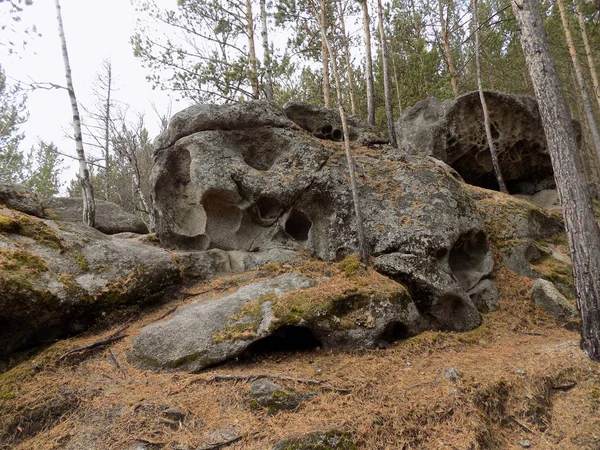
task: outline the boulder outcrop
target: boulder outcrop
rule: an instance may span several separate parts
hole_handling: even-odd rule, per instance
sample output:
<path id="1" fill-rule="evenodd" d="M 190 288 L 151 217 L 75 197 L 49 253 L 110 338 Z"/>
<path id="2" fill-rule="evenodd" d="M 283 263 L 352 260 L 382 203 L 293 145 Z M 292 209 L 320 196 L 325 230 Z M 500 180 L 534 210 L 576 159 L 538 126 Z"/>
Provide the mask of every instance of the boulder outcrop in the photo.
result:
<path id="1" fill-rule="evenodd" d="M 289 101 L 282 107 L 287 117 L 303 129 L 319 139 L 338 141 L 344 141 L 342 124 L 339 110 L 327 108 L 304 102 Z M 357 117 L 348 114 L 347 119 L 350 141 L 354 141 L 359 145 L 365 146 L 376 144 L 386 144 L 390 141 L 382 135 L 380 130 L 376 126 L 370 125 Z"/>
<path id="2" fill-rule="evenodd" d="M 158 299 L 164 290 L 180 281 L 178 266 L 169 252 L 137 241 L 112 238 L 92 228 L 73 223 L 44 220 L 7 208 L 0 208 L 0 358 L 27 346 L 50 342 L 57 338 L 82 331 L 101 317 L 122 307 L 147 304 Z"/>
<path id="3" fill-rule="evenodd" d="M 406 109 L 397 124 L 400 151 L 412 154 L 435 157 L 449 164 L 464 178 L 467 183 L 491 189 L 498 189 L 493 169 L 483 121 L 483 114 L 478 92 L 470 92 L 455 99 L 441 102 L 434 98 L 428 98 Z M 530 195 L 542 190 L 555 187 L 553 172 L 537 104 L 533 98 L 493 91 L 485 91 L 491 122 L 492 134 L 498 154 L 501 171 L 510 193 Z"/>
<path id="4" fill-rule="evenodd" d="M 115 203 L 99 199 L 95 199 L 96 211 L 95 222 L 96 220 L 95 228 L 103 233 L 110 235 L 127 232 L 133 233 L 144 234 L 148 233 L 148 228 L 141 218 L 126 211 Z M 46 213 L 48 217 L 56 220 L 81 223 L 83 206 L 81 198 L 71 197 L 54 197 L 47 201 L 47 208 Z"/>
<path id="5" fill-rule="evenodd" d="M 354 209 L 348 181 L 345 155 L 340 144 L 324 144 L 289 126 L 283 111 L 269 107 L 268 120 L 263 116 L 248 129 L 240 129 L 238 121 L 246 106 L 250 117 L 255 116 L 256 103 L 209 111 L 220 120 L 217 127 L 207 118 L 193 116 L 208 114 L 204 109 L 195 107 L 178 114 L 165 133 L 159 137 L 152 174 L 158 235 L 163 245 L 186 251 L 203 251 L 211 249 L 246 251 L 261 251 L 277 248 L 308 252 L 311 256 L 327 261 L 338 260 L 357 250 Z M 421 314 L 428 318 L 430 327 L 464 331 L 480 325 L 480 317 L 467 292 L 488 277 L 493 267 L 492 258 L 480 217 L 461 180 L 447 165 L 433 159 L 376 152 L 364 147 L 356 147 L 355 154 L 367 238 L 376 269 L 407 285 Z M 172 131 L 181 129 L 180 116 L 197 125 L 187 128 L 189 134 Z M 164 142 L 173 142 L 169 147 L 161 147 Z"/>

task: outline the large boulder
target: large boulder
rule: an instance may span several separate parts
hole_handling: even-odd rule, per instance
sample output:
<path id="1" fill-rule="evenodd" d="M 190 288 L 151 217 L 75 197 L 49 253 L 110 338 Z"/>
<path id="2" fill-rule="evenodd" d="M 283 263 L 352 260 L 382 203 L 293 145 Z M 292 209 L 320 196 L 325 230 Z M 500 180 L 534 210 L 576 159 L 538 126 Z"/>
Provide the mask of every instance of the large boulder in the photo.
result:
<path id="1" fill-rule="evenodd" d="M 115 203 L 99 199 L 95 199 L 96 211 L 95 222 L 95 228 L 104 233 L 110 235 L 126 232 L 142 234 L 148 233 L 148 228 L 141 218 L 126 211 Z M 65 197 L 53 197 L 47 203 L 47 207 L 46 214 L 51 218 L 57 220 L 81 223 L 83 215 L 83 203 L 81 198 Z"/>
<path id="2" fill-rule="evenodd" d="M 327 108 L 305 102 L 289 101 L 283 106 L 284 111 L 288 118 L 294 122 L 303 129 L 320 139 L 336 141 L 343 141 L 343 129 L 339 110 Z M 376 127 L 367 123 L 355 116 L 347 115 L 347 121 L 350 141 L 355 141 L 359 145 L 385 144 L 390 141 L 382 135 L 380 130 Z"/>
<path id="3" fill-rule="evenodd" d="M 4 183 L 0 183 L 0 204 L 21 212 L 38 217 L 44 217 L 44 208 L 41 200 L 38 195 L 32 192 L 28 187 L 18 184 Z"/>
<path id="4" fill-rule="evenodd" d="M 79 224 L 44 220 L 5 208 L 0 209 L 0 359 L 24 347 L 51 341 L 62 336 L 81 331 L 112 311 L 129 306 L 146 304 L 157 300 L 163 291 L 179 281 L 178 265 L 169 252 L 137 241 L 111 238 L 96 230 Z"/>
<path id="5" fill-rule="evenodd" d="M 463 95 L 455 99 L 441 102 L 434 98 L 428 98 L 406 109 L 397 123 L 397 133 L 399 137 L 399 148 L 405 153 L 435 157 L 447 163 L 457 170 L 467 183 L 491 189 L 498 189 L 486 136 L 479 93 L 475 91 Z M 541 190 L 555 187 L 553 171 L 537 104 L 534 98 L 492 91 L 485 91 L 491 122 L 492 135 L 498 155 L 501 171 L 510 193 L 531 195 Z"/>
<path id="6" fill-rule="evenodd" d="M 289 273 L 269 275 L 264 279 L 246 284 L 230 294 L 210 299 L 201 298 L 179 309 L 167 320 L 146 326 L 134 339 L 129 358 L 137 367 L 153 369 L 196 371 L 229 360 L 246 352 L 307 349 L 317 346 L 328 349 L 373 348 L 381 342 L 389 343 L 416 334 L 422 325 L 420 316 L 405 287 L 373 271 L 360 268 L 357 259 L 351 257 L 336 265 L 313 261 L 299 262 L 290 266 Z"/>
<path id="7" fill-rule="evenodd" d="M 193 113 L 206 114 L 203 108 L 194 108 L 178 115 L 196 124 L 206 124 L 207 130 L 197 125 L 167 148 L 157 148 L 152 176 L 158 237 L 163 245 L 186 251 L 222 250 L 263 251 L 275 248 L 309 252 L 311 256 L 328 261 L 338 260 L 357 250 L 356 222 L 352 197 L 349 186 L 346 160 L 342 145 L 322 143 L 288 126 L 282 111 L 279 118 L 271 117 L 266 125 L 241 130 L 237 125 L 245 105 L 237 105 L 228 125 L 223 118 L 230 107 L 209 111 L 222 119 L 216 130 L 208 119 L 192 117 Z M 403 157 L 393 153 L 375 153 L 365 146 L 353 149 L 357 166 L 360 195 L 368 244 L 378 270 L 407 285 L 421 313 L 430 320 L 430 326 L 461 331 L 478 326 L 480 317 L 467 292 L 488 277 L 494 265 L 480 217 L 459 176 L 445 164 L 431 158 Z M 157 142 L 171 142 L 171 131 L 167 131 Z M 251 117 L 257 105 L 250 103 L 246 106 Z"/>

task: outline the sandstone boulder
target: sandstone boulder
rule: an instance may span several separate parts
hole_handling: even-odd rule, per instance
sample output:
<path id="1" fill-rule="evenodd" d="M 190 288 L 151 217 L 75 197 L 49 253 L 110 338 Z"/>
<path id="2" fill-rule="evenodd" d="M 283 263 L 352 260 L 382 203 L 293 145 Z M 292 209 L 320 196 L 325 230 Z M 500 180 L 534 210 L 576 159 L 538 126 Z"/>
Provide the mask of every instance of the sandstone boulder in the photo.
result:
<path id="1" fill-rule="evenodd" d="M 397 123 L 397 133 L 399 137 L 399 147 L 403 152 L 425 156 L 432 156 L 446 162 L 459 172 L 467 183 L 491 189 L 498 189 L 485 132 L 481 104 L 478 92 L 474 91 L 441 103 L 435 98 L 426 99 L 406 109 Z M 503 177 L 511 194 L 532 194 L 555 186 L 552 168 L 537 104 L 533 98 L 493 91 L 485 91 L 491 122 L 492 134 L 496 147 Z"/>
<path id="2" fill-rule="evenodd" d="M 38 217 L 44 217 L 44 209 L 40 198 L 27 187 L 20 184 L 0 183 L 0 205 L 4 205 L 12 209 L 31 215 Z"/>
<path id="3" fill-rule="evenodd" d="M 241 129 L 236 125 L 246 106 L 253 118 L 256 104 L 237 105 L 228 125 L 225 119 L 230 107 L 211 113 L 221 118 L 217 129 L 205 128 L 214 125 L 209 119 L 193 116 L 207 114 L 202 108 L 193 108 L 176 116 L 201 125 L 189 128 L 191 134 L 182 136 L 169 147 L 157 148 L 152 176 L 158 235 L 162 244 L 179 250 L 190 251 L 220 250 L 250 252 L 283 249 L 308 252 L 311 256 L 328 261 L 338 260 L 357 251 L 354 208 L 349 187 L 345 155 L 341 143 L 327 146 L 288 126 L 283 112 L 275 119 L 276 110 L 270 111 L 268 122 L 256 122 L 253 128 Z M 365 147 L 354 147 L 368 243 L 378 270 L 407 285 L 414 297 L 420 312 L 429 318 L 431 327 L 458 330 L 470 329 L 479 325 L 480 317 L 467 292 L 489 276 L 493 266 L 491 254 L 480 217 L 459 176 L 443 162 L 434 159 L 375 152 Z M 170 131 L 156 141 L 171 142 Z"/>
<path id="4" fill-rule="evenodd" d="M 179 281 L 178 266 L 168 251 L 134 241 L 111 238 L 94 229 L 79 224 L 44 220 L 5 208 L 0 208 L 0 313 L 0 358 L 19 349 L 40 343 L 50 342 L 57 338 L 83 330 L 108 313 L 126 306 L 141 305 L 157 300 L 165 289 Z"/>
<path id="5" fill-rule="evenodd" d="M 298 266 L 298 271 L 270 277 L 244 285 L 232 293 L 208 300 L 202 298 L 177 309 L 170 319 L 144 327 L 134 339 L 129 359 L 136 366 L 149 369 L 197 371 L 247 353 L 266 351 L 307 349 L 319 346 L 328 349 L 373 348 L 382 340 L 392 342 L 415 334 L 420 330 L 421 322 L 420 314 L 403 286 L 370 270 L 359 269 L 357 260 L 349 259 L 337 265 L 309 261 Z"/>
<path id="6" fill-rule="evenodd" d="M 556 319 L 559 324 L 564 325 L 577 320 L 578 316 L 577 310 L 574 305 L 569 302 L 557 289 L 552 282 L 542 279 L 537 279 L 532 288 L 532 295 L 534 302 L 546 312 Z"/>
<path id="7" fill-rule="evenodd" d="M 140 234 L 144 234 L 148 233 L 148 228 L 141 218 L 125 211 L 117 204 L 99 199 L 95 199 L 96 211 L 96 223 L 95 228 L 104 233 L 110 235 L 127 232 Z M 82 216 L 83 206 L 81 198 L 61 197 L 53 197 L 47 203 L 48 210 L 46 210 L 48 217 L 56 220 L 73 222 L 78 223 L 82 223 Z"/>
<path id="8" fill-rule="evenodd" d="M 338 110 L 323 107 L 304 102 L 289 101 L 283 107 L 285 113 L 290 120 L 319 139 L 338 141 L 343 141 L 343 132 L 341 118 Z M 376 127 L 368 124 L 357 117 L 350 115 L 347 117 L 350 139 L 350 141 L 356 141 L 357 145 L 387 144 L 390 141 L 382 135 L 380 130 Z"/>

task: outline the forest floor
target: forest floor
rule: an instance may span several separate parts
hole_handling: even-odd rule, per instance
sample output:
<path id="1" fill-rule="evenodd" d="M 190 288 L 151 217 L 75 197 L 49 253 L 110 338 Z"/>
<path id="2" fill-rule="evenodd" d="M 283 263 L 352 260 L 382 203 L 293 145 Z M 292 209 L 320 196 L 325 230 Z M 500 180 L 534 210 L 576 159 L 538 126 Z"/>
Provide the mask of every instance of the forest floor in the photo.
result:
<path id="1" fill-rule="evenodd" d="M 223 365 L 198 374 L 141 372 L 128 364 L 126 354 L 133 336 L 145 325 L 162 317 L 174 307 L 169 303 L 125 320 L 113 320 L 113 327 L 93 330 L 79 337 L 63 340 L 26 360 L 0 375 L 0 449 L 134 449 L 134 442 L 147 449 L 195 449 L 205 443 L 210 430 L 233 429 L 240 438 L 224 449 L 269 449 L 280 440 L 317 431 L 336 430 L 347 434 L 356 445 L 344 448 L 379 449 L 600 449 L 600 365 L 588 360 L 579 348 L 578 334 L 559 327 L 532 303 L 530 291 L 532 280 L 518 276 L 498 265 L 494 275 L 501 297 L 498 310 L 485 315 L 482 327 L 467 333 L 426 332 L 383 349 L 348 352 L 333 352 L 317 349 L 304 352 L 256 355 L 251 360 Z M 216 374 L 250 375 L 260 373 L 320 380 L 324 385 L 313 385 L 298 381 L 273 380 L 289 391 L 317 394 L 293 410 L 275 412 L 252 406 L 248 381 L 216 381 L 210 377 Z M 71 350 L 111 337 L 120 337 L 109 344 L 67 354 Z M 196 288 L 195 292 L 227 285 L 222 280 Z M 455 367 L 460 377 L 448 380 L 443 370 Z M 179 420 L 166 420 L 166 411 L 177 411 Z"/>

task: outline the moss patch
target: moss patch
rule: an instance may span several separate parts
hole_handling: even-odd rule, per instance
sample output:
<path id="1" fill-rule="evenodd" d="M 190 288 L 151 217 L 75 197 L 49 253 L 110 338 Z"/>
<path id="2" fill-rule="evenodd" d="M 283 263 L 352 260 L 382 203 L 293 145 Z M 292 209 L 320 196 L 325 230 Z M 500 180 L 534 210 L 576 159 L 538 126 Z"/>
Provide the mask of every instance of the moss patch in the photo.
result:
<path id="1" fill-rule="evenodd" d="M 90 269 L 89 263 L 86 257 L 81 253 L 75 253 L 73 257 L 75 261 L 81 270 L 86 271 Z"/>
<path id="2" fill-rule="evenodd" d="M 66 248 L 64 241 L 57 232 L 41 220 L 31 216 L 15 211 L 10 211 L 10 213 L 0 212 L 0 233 L 17 234 L 30 238 L 43 245 L 57 250 L 62 253 Z"/>

